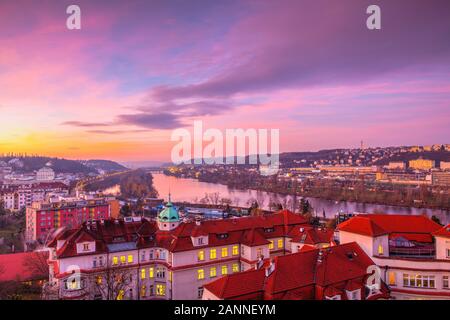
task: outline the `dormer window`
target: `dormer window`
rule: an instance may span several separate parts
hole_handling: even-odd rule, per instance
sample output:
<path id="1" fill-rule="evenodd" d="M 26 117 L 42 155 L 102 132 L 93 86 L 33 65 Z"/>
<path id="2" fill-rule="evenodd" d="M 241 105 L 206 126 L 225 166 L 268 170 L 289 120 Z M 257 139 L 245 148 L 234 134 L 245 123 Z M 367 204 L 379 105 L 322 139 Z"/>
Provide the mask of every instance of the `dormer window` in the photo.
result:
<path id="1" fill-rule="evenodd" d="M 201 237 L 200 236 L 197 240 L 197 244 L 199 245 L 203 245 L 203 238 Z"/>
<path id="2" fill-rule="evenodd" d="M 265 227 L 264 232 L 269 233 L 274 232 L 274 228 L 272 227 L 268 228 L 266 228 Z"/>
<path id="3" fill-rule="evenodd" d="M 83 250 L 85 251 L 89 251 L 90 250 L 89 245 L 89 243 L 85 243 L 84 245 L 83 243 Z"/>
<path id="4" fill-rule="evenodd" d="M 228 238 L 228 234 L 226 233 L 222 233 L 224 234 L 218 234 L 218 238 L 220 239 L 224 239 Z"/>

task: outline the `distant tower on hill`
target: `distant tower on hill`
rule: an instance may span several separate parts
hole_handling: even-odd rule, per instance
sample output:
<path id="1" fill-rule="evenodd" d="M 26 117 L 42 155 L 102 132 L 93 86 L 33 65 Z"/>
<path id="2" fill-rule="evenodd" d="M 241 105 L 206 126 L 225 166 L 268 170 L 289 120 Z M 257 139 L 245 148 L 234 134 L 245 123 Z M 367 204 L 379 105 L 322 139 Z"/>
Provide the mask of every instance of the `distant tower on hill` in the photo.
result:
<path id="1" fill-rule="evenodd" d="M 361 140 L 360 145 L 360 149 L 363 150 L 364 149 L 364 145 L 363 140 Z"/>

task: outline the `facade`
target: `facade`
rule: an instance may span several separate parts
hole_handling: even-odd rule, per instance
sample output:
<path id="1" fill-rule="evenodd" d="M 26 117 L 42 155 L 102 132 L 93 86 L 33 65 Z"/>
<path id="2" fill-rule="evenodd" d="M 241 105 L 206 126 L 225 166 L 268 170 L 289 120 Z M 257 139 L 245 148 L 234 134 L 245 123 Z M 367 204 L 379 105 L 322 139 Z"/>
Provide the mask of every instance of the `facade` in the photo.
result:
<path id="1" fill-rule="evenodd" d="M 48 245 L 51 251 L 50 266 L 50 284 L 57 292 L 57 298 L 65 299 L 201 299 L 204 285 L 221 276 L 253 269 L 258 262 L 274 256 L 288 254 L 292 252 L 294 246 L 303 245 L 302 238 L 294 239 L 302 232 L 311 227 L 303 217 L 286 210 L 265 216 L 258 216 L 182 223 L 177 212 L 170 202 L 158 216 L 157 222 L 138 217 L 131 217 L 120 220 L 114 219 L 87 222 L 77 229 L 61 231 Z M 118 277 L 127 279 L 121 288 L 110 286 L 110 273 L 123 273 Z M 77 269 L 79 277 L 74 280 L 72 271 Z"/>
<path id="2" fill-rule="evenodd" d="M 53 169 L 47 166 L 45 166 L 37 171 L 36 176 L 36 180 L 39 181 L 51 181 L 55 179 L 55 173 Z"/>
<path id="3" fill-rule="evenodd" d="M 432 183 L 433 185 L 442 186 L 450 186 L 450 172 L 446 171 L 442 172 L 432 172 L 432 176 L 431 174 L 432 179 Z"/>
<path id="4" fill-rule="evenodd" d="M 30 206 L 26 208 L 26 241 L 35 241 L 37 240 L 44 241 L 49 234 L 56 229 L 63 227 L 73 228 L 78 226 L 85 221 L 93 219 L 107 219 L 111 217 L 110 205 L 107 199 L 97 198 L 99 199 L 66 201 L 54 202 L 35 202 Z"/>
<path id="5" fill-rule="evenodd" d="M 44 201 L 47 196 L 51 194 L 63 195 L 67 195 L 69 191 L 68 186 L 60 182 L 39 182 L 41 183 L 36 183 L 17 185 L 3 185 L 0 189 L 0 196 L 3 201 L 4 208 L 8 210 L 15 211 L 21 210 L 27 206 L 31 206 L 32 202 Z"/>
<path id="6" fill-rule="evenodd" d="M 344 244 L 356 241 L 380 268 L 384 282 L 388 285 L 392 296 L 399 299 L 450 299 L 449 279 L 450 275 L 450 226 L 443 227 L 424 216 L 368 214 L 361 214 L 338 225 L 340 243 Z"/>
<path id="7" fill-rule="evenodd" d="M 441 161 L 440 164 L 440 169 L 443 170 L 450 170 L 450 162 Z"/>
<path id="8" fill-rule="evenodd" d="M 386 169 L 393 170 L 404 170 L 406 169 L 406 165 L 405 162 L 399 161 L 401 162 L 389 162 L 388 165 L 385 166 Z"/>
<path id="9" fill-rule="evenodd" d="M 355 242 L 322 249 L 311 249 L 283 256 L 276 257 L 267 265 L 262 264 L 255 269 L 240 273 L 226 276 L 206 284 L 203 296 L 204 300 L 331 300 L 371 300 L 390 297 L 386 286 L 382 281 L 378 286 L 370 281 L 371 271 L 374 263 L 357 244 Z"/>
<path id="10" fill-rule="evenodd" d="M 435 162 L 434 160 L 424 159 L 418 158 L 420 159 L 410 160 L 409 162 L 409 166 L 411 169 L 424 170 L 429 170 L 435 167 Z"/>

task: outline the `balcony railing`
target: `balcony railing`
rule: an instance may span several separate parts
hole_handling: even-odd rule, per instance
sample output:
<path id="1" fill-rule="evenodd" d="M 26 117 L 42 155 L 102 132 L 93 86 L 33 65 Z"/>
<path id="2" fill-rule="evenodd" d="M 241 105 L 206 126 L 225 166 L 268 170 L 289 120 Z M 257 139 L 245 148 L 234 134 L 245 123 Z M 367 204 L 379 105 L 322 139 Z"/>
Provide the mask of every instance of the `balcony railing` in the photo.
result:
<path id="1" fill-rule="evenodd" d="M 425 247 L 414 248 L 396 247 L 390 247 L 389 250 L 389 256 L 395 257 L 414 258 L 420 258 L 427 259 L 434 258 L 435 256 L 435 248 Z"/>

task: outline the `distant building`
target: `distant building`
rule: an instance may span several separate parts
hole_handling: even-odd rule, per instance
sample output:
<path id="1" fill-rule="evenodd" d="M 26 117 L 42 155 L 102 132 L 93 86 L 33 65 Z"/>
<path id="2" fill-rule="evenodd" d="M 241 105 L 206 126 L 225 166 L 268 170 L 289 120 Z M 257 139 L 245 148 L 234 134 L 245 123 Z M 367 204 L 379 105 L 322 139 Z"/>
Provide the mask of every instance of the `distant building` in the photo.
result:
<path id="1" fill-rule="evenodd" d="M 53 230 L 63 227 L 76 228 L 84 222 L 88 220 L 107 219 L 111 217 L 110 204 L 106 199 L 94 199 L 90 200 L 80 200 L 53 202 L 34 202 L 31 206 L 26 208 L 26 241 L 44 240 Z"/>
<path id="2" fill-rule="evenodd" d="M 0 197 L 3 201 L 4 208 L 11 211 L 19 211 L 27 206 L 31 206 L 32 203 L 38 201 L 43 201 L 49 194 L 67 195 L 69 191 L 68 186 L 60 182 L 41 182 L 37 183 L 14 185 L 3 185 L 0 189 Z"/>
<path id="3" fill-rule="evenodd" d="M 392 170 L 399 169 L 397 170 L 402 170 L 406 169 L 406 165 L 405 162 L 401 162 L 401 161 L 399 162 L 389 162 L 389 164 L 384 167 L 387 169 Z"/>
<path id="4" fill-rule="evenodd" d="M 440 163 L 440 169 L 443 170 L 450 170 L 450 162 L 442 161 Z"/>
<path id="5" fill-rule="evenodd" d="M 260 264 L 256 269 L 225 276 L 205 285 L 203 296 L 203 300 L 372 300 L 389 297 L 389 292 L 387 287 L 382 281 L 379 287 L 366 284 L 371 273 L 370 268 L 374 263 L 356 242 L 323 249 L 311 249 L 283 256 L 275 257 L 268 265 Z"/>
<path id="6" fill-rule="evenodd" d="M 39 181 L 51 181 L 55 179 L 55 173 L 53 169 L 47 166 L 45 166 L 37 171 L 36 176 L 36 180 Z"/>
<path id="7" fill-rule="evenodd" d="M 432 185 L 446 186 L 450 186 L 450 172 L 432 172 L 431 176 L 432 180 Z"/>
<path id="8" fill-rule="evenodd" d="M 433 160 L 418 158 L 420 159 L 410 160 L 409 162 L 409 166 L 411 169 L 424 170 L 429 170 L 435 167 L 435 161 Z"/>
<path id="9" fill-rule="evenodd" d="M 338 225 L 339 240 L 341 244 L 357 242 L 365 252 L 380 268 L 383 281 L 389 286 L 392 296 L 398 299 L 450 299 L 450 226 L 443 227 L 425 216 L 421 216 L 378 214 L 361 214 Z"/>

